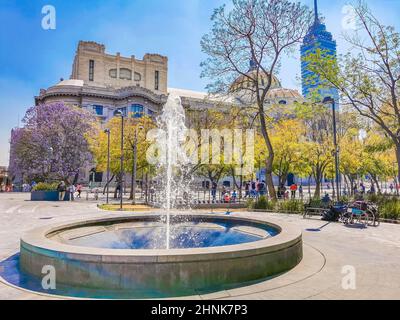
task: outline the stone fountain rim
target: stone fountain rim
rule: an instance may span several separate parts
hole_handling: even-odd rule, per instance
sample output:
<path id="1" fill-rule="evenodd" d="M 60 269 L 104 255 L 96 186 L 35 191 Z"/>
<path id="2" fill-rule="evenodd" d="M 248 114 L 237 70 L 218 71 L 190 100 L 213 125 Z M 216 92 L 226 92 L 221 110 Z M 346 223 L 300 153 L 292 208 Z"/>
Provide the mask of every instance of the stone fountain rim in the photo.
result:
<path id="1" fill-rule="evenodd" d="M 300 229 L 281 221 L 278 222 L 271 218 L 265 220 L 261 219 L 237 217 L 218 214 L 190 214 L 190 217 L 196 219 L 215 219 L 245 221 L 262 224 L 266 224 L 278 229 L 281 232 L 273 237 L 252 242 L 226 246 L 209 247 L 205 248 L 165 249 L 107 249 L 91 247 L 75 246 L 55 241 L 48 238 L 49 234 L 69 228 L 78 227 L 82 227 L 88 224 L 106 222 L 116 222 L 120 221 L 125 222 L 160 216 L 162 215 L 158 213 L 148 213 L 144 214 L 108 216 L 103 216 L 91 219 L 74 220 L 69 222 L 58 223 L 36 228 L 24 234 L 21 238 L 21 246 L 26 250 L 47 256 L 53 256 L 59 258 L 63 256 L 68 259 L 83 261 L 88 261 L 107 263 L 169 263 L 201 261 L 209 261 L 217 259 L 227 259 L 254 256 L 277 251 L 293 246 L 302 241 L 302 233 Z M 175 214 L 172 216 L 187 216 L 184 214 Z"/>

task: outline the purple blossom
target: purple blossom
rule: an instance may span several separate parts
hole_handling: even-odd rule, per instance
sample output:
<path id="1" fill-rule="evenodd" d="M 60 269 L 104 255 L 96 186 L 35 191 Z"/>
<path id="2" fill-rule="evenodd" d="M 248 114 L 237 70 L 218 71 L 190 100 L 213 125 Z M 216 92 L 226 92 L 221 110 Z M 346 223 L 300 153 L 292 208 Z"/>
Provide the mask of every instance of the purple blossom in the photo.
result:
<path id="1" fill-rule="evenodd" d="M 24 127 L 13 130 L 11 135 L 10 162 L 10 170 L 11 176 L 15 176 L 19 175 L 29 180 L 35 179 L 39 181 L 48 180 L 57 180 L 62 179 L 72 181 L 74 177 L 78 174 L 80 170 L 92 164 L 92 156 L 90 152 L 87 137 L 93 133 L 94 129 L 95 118 L 89 113 L 81 108 L 69 106 L 62 103 L 49 104 L 39 105 L 28 109 L 23 120 Z"/>

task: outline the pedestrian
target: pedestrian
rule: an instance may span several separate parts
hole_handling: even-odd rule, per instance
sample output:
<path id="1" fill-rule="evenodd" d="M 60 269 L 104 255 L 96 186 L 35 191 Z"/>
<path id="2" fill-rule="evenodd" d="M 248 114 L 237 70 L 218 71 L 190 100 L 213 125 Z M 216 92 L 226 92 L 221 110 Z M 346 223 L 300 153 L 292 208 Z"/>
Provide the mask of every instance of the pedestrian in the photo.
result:
<path id="1" fill-rule="evenodd" d="M 299 195 L 302 200 L 303 198 L 303 188 L 301 184 L 299 187 Z"/>
<path id="2" fill-rule="evenodd" d="M 250 196 L 250 181 L 247 181 L 245 184 L 245 198 L 249 198 Z"/>
<path id="3" fill-rule="evenodd" d="M 262 196 L 266 195 L 266 184 L 264 180 L 262 180 L 259 184 L 259 190 L 260 196 Z"/>
<path id="4" fill-rule="evenodd" d="M 76 190 L 78 194 L 77 193 L 77 198 L 81 198 L 82 186 L 83 185 L 79 184 L 76 186 Z"/>
<path id="5" fill-rule="evenodd" d="M 322 197 L 322 201 L 323 203 L 325 208 L 327 208 L 331 202 L 331 201 L 330 197 L 328 193 L 327 192 L 323 198 Z"/>
<path id="6" fill-rule="evenodd" d="M 392 194 L 393 192 L 394 187 L 392 183 L 391 183 L 389 187 L 391 191 Z"/>
<path id="7" fill-rule="evenodd" d="M 216 199 L 217 188 L 217 184 L 214 180 L 214 182 L 212 182 L 212 186 L 211 190 L 212 200 L 215 201 Z"/>
<path id="8" fill-rule="evenodd" d="M 261 187 L 259 179 L 257 179 L 256 182 L 256 197 L 258 198 L 260 195 L 260 189 Z"/>
<path id="9" fill-rule="evenodd" d="M 290 187 L 291 195 L 291 199 L 295 199 L 296 198 L 296 194 L 297 188 L 298 188 L 296 183 L 293 183 Z"/>
<path id="10" fill-rule="evenodd" d="M 72 183 L 68 188 L 68 189 L 70 196 L 70 201 L 74 201 L 74 196 L 75 190 L 76 190 L 74 185 Z"/>
<path id="11" fill-rule="evenodd" d="M 372 184 L 370 190 L 370 194 L 373 194 L 373 196 L 376 192 L 374 184 Z"/>
<path id="12" fill-rule="evenodd" d="M 252 198 L 255 198 L 256 196 L 256 183 L 253 179 L 253 181 L 251 181 L 251 189 L 250 193 Z"/>
<path id="13" fill-rule="evenodd" d="M 230 194 L 229 196 L 229 192 L 225 192 L 223 196 L 223 197 L 225 203 L 229 203 L 231 199 Z"/>
<path id="14" fill-rule="evenodd" d="M 57 189 L 57 190 L 59 194 L 59 201 L 64 201 L 66 190 L 66 185 L 64 181 L 61 181 L 58 186 Z"/>
<path id="15" fill-rule="evenodd" d="M 289 199 L 289 191 L 286 191 L 284 194 L 284 199 L 287 200 Z"/>
<path id="16" fill-rule="evenodd" d="M 360 183 L 361 194 L 364 195 L 366 190 L 366 188 L 364 184 L 362 183 Z"/>
<path id="17" fill-rule="evenodd" d="M 233 190 L 231 198 L 232 202 L 235 203 L 237 198 L 237 194 L 236 190 Z"/>

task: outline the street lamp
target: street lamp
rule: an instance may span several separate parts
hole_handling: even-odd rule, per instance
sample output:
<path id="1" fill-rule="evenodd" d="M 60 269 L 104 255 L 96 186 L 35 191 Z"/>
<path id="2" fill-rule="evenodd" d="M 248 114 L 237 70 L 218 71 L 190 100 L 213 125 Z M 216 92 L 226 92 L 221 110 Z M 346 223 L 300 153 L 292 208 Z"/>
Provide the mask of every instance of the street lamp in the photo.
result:
<path id="1" fill-rule="evenodd" d="M 109 185 L 110 167 L 110 131 L 111 133 L 110 129 L 105 129 L 104 132 L 105 133 L 107 134 L 107 180 L 106 193 L 107 191 L 106 198 L 106 202 L 108 205 L 109 201 Z"/>
<path id="2" fill-rule="evenodd" d="M 137 161 L 137 136 L 138 130 L 140 130 L 145 129 L 141 126 L 136 128 L 135 129 L 134 135 L 133 154 L 134 158 L 133 159 L 133 163 L 132 182 L 132 204 L 135 204 L 136 192 L 136 181 Z"/>
<path id="3" fill-rule="evenodd" d="M 114 114 L 115 116 L 120 117 L 121 117 L 121 145 L 120 170 L 120 208 L 121 212 L 123 208 L 123 192 L 124 172 L 124 163 L 123 165 L 124 159 L 124 116 L 125 116 L 122 110 L 118 109 Z"/>
<path id="4" fill-rule="evenodd" d="M 336 188 L 337 192 L 336 193 L 338 203 L 340 200 L 339 176 L 339 153 L 337 141 L 337 134 L 336 119 L 335 100 L 331 97 L 325 97 L 323 101 L 323 104 L 331 104 L 332 108 L 333 122 L 333 138 L 334 146 L 335 166 L 335 172 Z"/>

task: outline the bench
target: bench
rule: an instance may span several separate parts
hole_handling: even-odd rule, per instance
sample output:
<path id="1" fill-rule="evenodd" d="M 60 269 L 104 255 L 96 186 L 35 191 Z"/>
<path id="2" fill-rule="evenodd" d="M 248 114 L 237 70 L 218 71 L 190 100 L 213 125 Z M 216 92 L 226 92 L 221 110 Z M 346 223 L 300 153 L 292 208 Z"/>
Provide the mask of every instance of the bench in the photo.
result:
<path id="1" fill-rule="evenodd" d="M 329 209 L 330 203 L 326 203 L 322 202 L 318 203 L 313 202 L 315 203 L 309 204 L 311 203 L 305 204 L 304 209 L 303 218 L 305 218 L 308 216 L 322 216 L 323 212 Z"/>

